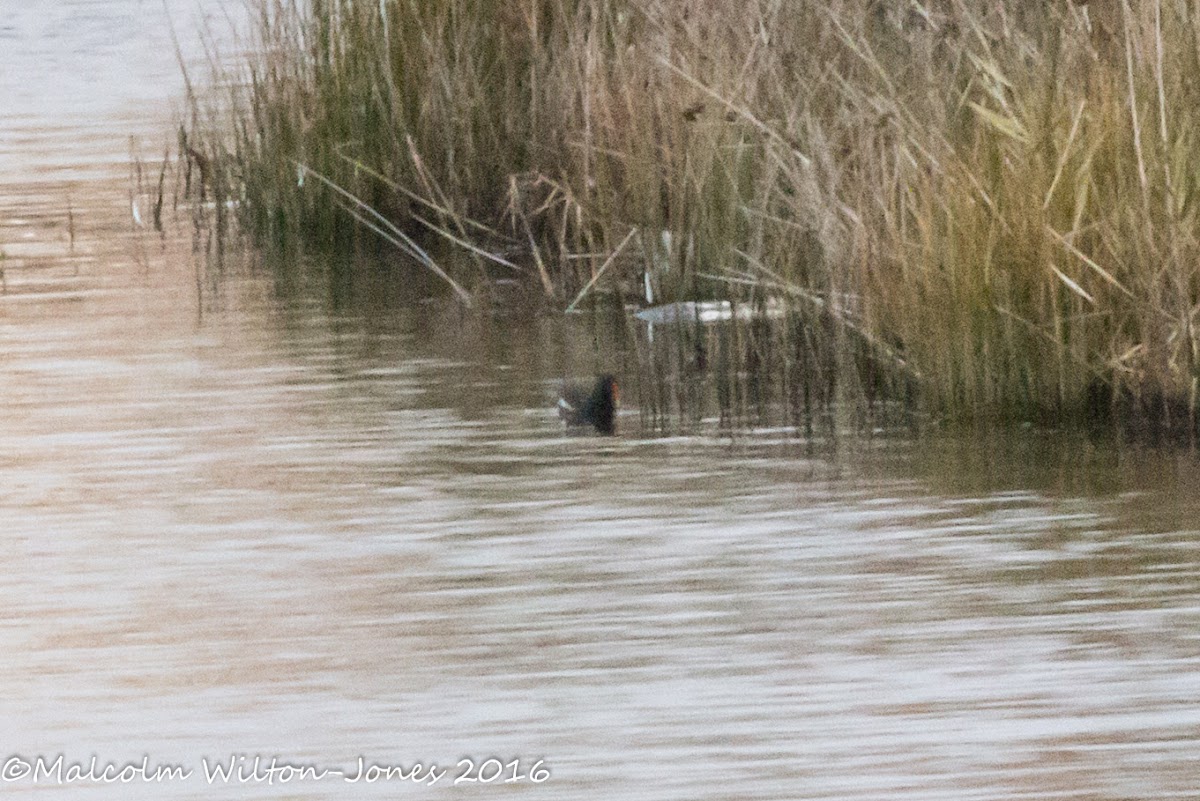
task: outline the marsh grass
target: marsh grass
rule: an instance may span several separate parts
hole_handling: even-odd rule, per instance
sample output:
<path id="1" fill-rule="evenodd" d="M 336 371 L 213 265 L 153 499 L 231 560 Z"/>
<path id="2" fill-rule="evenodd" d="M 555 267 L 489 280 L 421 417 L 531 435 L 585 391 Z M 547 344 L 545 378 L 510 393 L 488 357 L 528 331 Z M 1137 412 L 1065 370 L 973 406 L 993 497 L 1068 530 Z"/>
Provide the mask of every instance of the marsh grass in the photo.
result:
<path id="1" fill-rule="evenodd" d="M 519 276 L 561 309 L 609 293 L 628 300 L 650 288 L 658 302 L 719 297 L 750 305 L 781 297 L 792 311 L 769 331 L 741 325 L 705 342 L 733 377 L 758 364 L 775 371 L 775 398 L 807 413 L 844 401 L 866 408 L 880 398 L 901 398 L 932 415 L 981 420 L 1125 420 L 1191 435 L 1196 418 L 1200 90 L 1200 10 L 1183 0 L 1062 2 L 781 0 L 318 0 L 258 0 L 256 24 L 239 71 L 218 76 L 216 100 L 194 100 L 181 145 L 195 171 L 191 192 L 238 200 L 241 225 L 263 242 L 305 241 L 340 248 L 438 240 L 468 255 L 447 279 L 473 294 L 493 278 Z M 757 403 L 751 383 L 718 377 L 729 403 Z M 411 257 L 386 268 L 421 270 L 422 259 Z"/>

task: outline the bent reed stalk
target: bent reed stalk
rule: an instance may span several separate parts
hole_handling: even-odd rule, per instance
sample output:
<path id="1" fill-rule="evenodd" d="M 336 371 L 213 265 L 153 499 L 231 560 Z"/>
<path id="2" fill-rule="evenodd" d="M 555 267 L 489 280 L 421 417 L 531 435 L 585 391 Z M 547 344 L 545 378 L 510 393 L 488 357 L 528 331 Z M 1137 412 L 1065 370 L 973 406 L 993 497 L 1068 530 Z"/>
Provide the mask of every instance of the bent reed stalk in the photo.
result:
<path id="1" fill-rule="evenodd" d="M 468 254 L 445 280 L 464 292 L 495 273 L 524 275 L 558 305 L 597 291 L 653 289 L 657 302 L 718 298 L 757 303 L 770 296 L 791 304 L 789 362 L 817 370 L 841 400 L 900 390 L 931 414 L 961 418 L 1047 420 L 1119 417 L 1190 433 L 1196 428 L 1200 158 L 1200 9 L 1182 0 L 1068 2 L 777 0 L 257 0 L 254 34 L 237 74 L 218 77 L 226 92 L 205 108 L 194 95 L 187 144 L 214 190 L 238 197 L 242 225 L 264 241 L 361 242 L 364 217 L 378 229 L 440 238 Z M 323 180 L 297 185 L 297 163 Z"/>

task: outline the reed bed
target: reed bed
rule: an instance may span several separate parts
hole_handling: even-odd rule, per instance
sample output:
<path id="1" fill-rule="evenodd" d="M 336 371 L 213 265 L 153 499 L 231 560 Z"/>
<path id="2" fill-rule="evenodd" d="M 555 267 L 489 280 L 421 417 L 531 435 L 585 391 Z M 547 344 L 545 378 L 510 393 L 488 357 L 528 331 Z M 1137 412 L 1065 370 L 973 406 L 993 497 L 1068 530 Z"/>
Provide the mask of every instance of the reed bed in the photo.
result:
<path id="1" fill-rule="evenodd" d="M 1196 429 L 1200 158 L 1200 6 L 1181 0 L 1026 3 L 1013 0 L 413 0 L 260 0 L 245 63 L 217 78 L 218 94 L 195 94 L 183 136 L 190 163 L 202 173 L 191 189 L 237 200 L 241 225 L 263 241 L 402 249 L 407 270 L 433 272 L 467 303 L 498 276 L 526 280 L 560 309 L 606 293 L 652 295 L 656 303 L 721 297 L 752 306 L 780 298 L 791 311 L 769 334 L 722 337 L 719 348 L 774 365 L 783 395 L 802 406 L 899 396 L 933 415 L 981 420 L 1118 419 L 1190 435 Z M 451 270 L 429 256 L 431 240 L 463 252 Z"/>

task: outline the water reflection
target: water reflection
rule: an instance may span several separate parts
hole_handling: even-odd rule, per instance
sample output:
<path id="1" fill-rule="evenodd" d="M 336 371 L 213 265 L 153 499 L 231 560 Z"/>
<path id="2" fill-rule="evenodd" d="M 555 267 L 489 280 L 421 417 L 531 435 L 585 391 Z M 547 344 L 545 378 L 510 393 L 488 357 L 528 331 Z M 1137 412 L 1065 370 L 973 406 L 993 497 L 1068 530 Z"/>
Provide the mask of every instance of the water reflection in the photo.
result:
<path id="1" fill-rule="evenodd" d="M 101 183 L 72 183 L 73 237 L 58 178 L 6 182 L 0 195 L 0 229 L 10 290 L 0 296 L 0 473 L 3 483 L 0 601 L 0 706 L 11 754 L 185 765 L 192 779 L 131 785 L 72 784 L 87 797 L 394 798 L 451 796 L 459 758 L 546 761 L 551 779 L 482 789 L 551 798 L 1109 799 L 1193 797 L 1200 723 L 1200 631 L 1197 475 L 1192 455 L 1126 448 L 1034 431 L 991 441 L 949 436 L 915 442 L 894 434 L 813 443 L 785 429 L 729 433 L 702 419 L 684 436 L 663 437 L 627 408 L 618 438 L 565 436 L 551 405 L 561 374 L 615 368 L 637 390 L 636 345 L 603 321 L 562 321 L 407 302 L 406 280 L 279 288 L 268 265 L 231 257 L 219 281 L 208 281 L 186 237 L 161 239 L 130 226 L 122 167 Z M 321 780 L 206 784 L 201 761 L 257 756 L 354 772 L 359 757 L 386 764 L 436 763 L 452 772 L 434 787 Z M 17 148 L 18 163 L 34 170 L 37 154 Z"/>
<path id="2" fill-rule="evenodd" d="M 14 411 L 4 437 L 10 563 L 3 591 L 10 618 L 8 718 L 23 721 L 22 739 L 72 751 L 112 741 L 184 761 L 234 748 L 348 765 L 362 752 L 379 760 L 540 757 L 553 767 L 553 796 L 960 798 L 965 790 L 990 797 L 1184 797 L 1196 735 L 1196 561 L 1190 476 L 1170 454 L 1096 455 L 1083 488 L 1062 483 L 1074 444 L 1038 439 L 1039 469 L 1020 446 L 949 441 L 813 447 L 781 434 L 642 438 L 631 414 L 619 439 L 564 437 L 549 402 L 554 382 L 532 348 L 513 347 L 514 361 L 474 360 L 455 339 L 427 339 L 429 308 L 370 317 L 331 315 L 313 301 L 291 305 L 262 290 L 266 276 L 248 280 L 200 324 L 154 287 L 89 299 L 74 324 L 54 313 L 7 328 L 3 406 Z M 317 783 L 288 791 L 304 798 L 344 797 L 346 788 Z"/>

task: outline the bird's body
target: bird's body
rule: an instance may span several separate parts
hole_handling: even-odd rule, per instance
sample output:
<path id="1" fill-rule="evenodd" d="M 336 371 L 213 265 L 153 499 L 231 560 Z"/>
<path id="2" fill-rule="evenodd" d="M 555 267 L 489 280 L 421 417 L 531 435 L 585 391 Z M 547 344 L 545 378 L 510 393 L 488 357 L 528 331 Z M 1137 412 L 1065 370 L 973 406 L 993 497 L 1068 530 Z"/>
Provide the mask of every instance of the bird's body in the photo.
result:
<path id="1" fill-rule="evenodd" d="M 598 433 L 609 435 L 615 433 L 615 415 L 618 398 L 617 385 L 614 376 L 605 374 L 598 377 L 592 385 L 565 384 L 558 405 L 559 414 L 569 427 L 593 426 Z"/>

